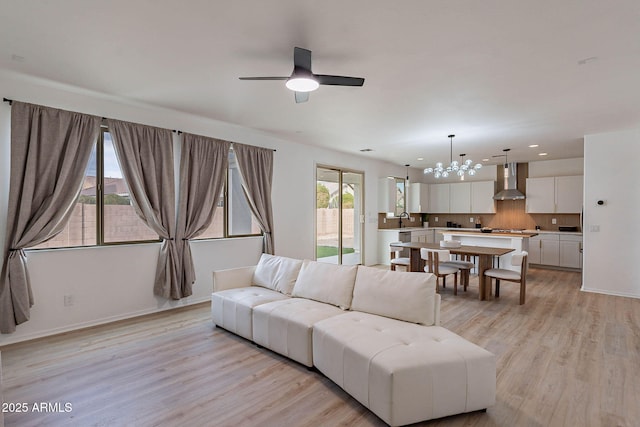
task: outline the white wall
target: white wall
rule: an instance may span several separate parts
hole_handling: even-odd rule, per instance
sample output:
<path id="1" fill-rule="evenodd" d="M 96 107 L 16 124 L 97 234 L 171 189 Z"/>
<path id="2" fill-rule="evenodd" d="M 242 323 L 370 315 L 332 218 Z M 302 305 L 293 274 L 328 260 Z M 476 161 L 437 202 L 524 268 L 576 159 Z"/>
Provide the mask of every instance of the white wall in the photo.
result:
<path id="1" fill-rule="evenodd" d="M 640 192 L 637 187 L 639 181 L 637 167 L 620 167 L 622 163 L 629 164 L 640 157 L 640 128 L 637 129 L 585 136 L 584 157 L 585 184 L 584 217 L 583 290 L 625 296 L 640 297 L 640 270 L 636 265 L 640 259 L 640 222 L 637 218 L 640 208 Z M 604 205 L 598 205 L 597 200 L 604 200 Z"/>
<path id="2" fill-rule="evenodd" d="M 277 254 L 299 258 L 313 258 L 315 251 L 314 233 L 315 227 L 315 164 L 325 164 L 363 171 L 365 175 L 365 204 L 364 263 L 368 265 L 377 263 L 377 179 L 389 175 L 404 176 L 405 170 L 403 166 L 290 142 L 267 135 L 262 132 L 179 112 L 132 102 L 11 72 L 0 70 L 0 94 L 4 97 L 21 101 L 205 135 L 237 142 L 277 149 L 274 158 L 274 177 L 272 198 L 274 206 L 275 249 Z M 20 325 L 14 334 L 0 336 L 0 345 L 77 328 L 207 300 L 211 291 L 211 270 L 255 264 L 261 251 L 261 238 L 247 238 L 194 242 L 193 248 L 197 279 L 192 297 L 179 301 L 167 301 L 154 297 L 152 292 L 158 244 L 146 244 L 30 252 L 28 260 L 35 300 L 30 321 Z M 0 108 L 0 252 L 4 244 L 9 181 L 10 133 L 10 106 L 4 102 Z M 64 297 L 67 293 L 74 296 L 74 306 L 64 308 Z"/>
<path id="3" fill-rule="evenodd" d="M 530 162 L 528 168 L 528 177 L 531 178 L 558 176 L 565 176 L 584 175 L 584 158 L 571 158 L 569 159 L 547 160 Z"/>

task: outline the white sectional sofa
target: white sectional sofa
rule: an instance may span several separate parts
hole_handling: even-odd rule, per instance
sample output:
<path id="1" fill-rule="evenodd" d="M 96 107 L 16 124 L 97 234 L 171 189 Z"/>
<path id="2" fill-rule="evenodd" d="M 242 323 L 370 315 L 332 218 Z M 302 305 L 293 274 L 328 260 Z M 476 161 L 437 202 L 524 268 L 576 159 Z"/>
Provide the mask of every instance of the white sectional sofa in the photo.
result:
<path id="1" fill-rule="evenodd" d="M 307 366 L 316 368 L 391 426 L 404 425 L 455 414 L 486 409 L 495 403 L 496 377 L 495 355 L 439 326 L 440 297 L 435 291 L 435 277 L 429 273 L 394 272 L 363 266 L 341 266 L 263 254 L 257 266 L 217 271 L 213 272 L 212 316 L 214 324 Z"/>

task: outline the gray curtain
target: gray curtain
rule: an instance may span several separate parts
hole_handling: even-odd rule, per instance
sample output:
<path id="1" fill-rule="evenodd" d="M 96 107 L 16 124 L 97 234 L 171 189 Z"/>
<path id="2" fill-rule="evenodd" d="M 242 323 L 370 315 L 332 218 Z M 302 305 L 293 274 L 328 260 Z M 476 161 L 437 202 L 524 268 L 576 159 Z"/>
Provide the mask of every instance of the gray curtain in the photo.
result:
<path id="1" fill-rule="evenodd" d="M 236 158 L 239 170 L 242 177 L 243 185 L 251 210 L 264 234 L 264 252 L 270 254 L 274 254 L 273 227 L 273 220 L 271 196 L 271 192 L 273 175 L 273 150 L 252 146 L 234 143 L 233 148 Z"/>
<path id="2" fill-rule="evenodd" d="M 178 218 L 176 237 L 181 257 L 181 297 L 192 295 L 192 286 L 195 281 L 195 272 L 189 240 L 194 238 L 203 233 L 211 224 L 225 180 L 228 163 L 228 158 L 230 142 L 184 133 L 182 145 L 180 171 Z"/>
<path id="3" fill-rule="evenodd" d="M 90 155 L 100 129 L 101 118 L 93 116 L 13 101 L 11 116 L 11 166 L 5 254 L 0 282 L 0 332 L 5 333 L 14 332 L 17 325 L 29 320 L 33 298 L 27 268 L 27 259 L 23 249 L 40 244 L 57 235 L 67 224 L 80 191 Z"/>
<path id="4" fill-rule="evenodd" d="M 175 240 L 175 188 L 173 168 L 173 149 L 172 134 L 169 130 L 109 119 L 108 124 L 117 156 L 130 192 L 132 202 L 139 217 L 163 239 L 159 255 L 154 286 L 154 294 L 165 298 L 180 299 L 179 255 Z"/>

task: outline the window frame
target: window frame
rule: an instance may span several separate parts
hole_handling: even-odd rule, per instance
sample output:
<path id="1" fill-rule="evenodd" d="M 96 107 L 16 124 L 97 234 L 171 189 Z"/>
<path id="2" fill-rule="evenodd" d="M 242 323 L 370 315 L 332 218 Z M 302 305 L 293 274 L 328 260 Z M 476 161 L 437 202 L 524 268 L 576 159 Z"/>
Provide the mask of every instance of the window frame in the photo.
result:
<path id="1" fill-rule="evenodd" d="M 110 242 L 105 241 L 105 232 L 104 228 L 105 224 L 104 194 L 105 150 L 104 146 L 106 133 L 110 133 L 107 125 L 102 123 L 98 136 L 94 142 L 96 154 L 96 205 L 96 219 L 95 236 L 96 240 L 94 244 L 81 245 L 46 247 L 41 247 L 25 248 L 32 251 L 67 249 L 102 247 L 108 247 L 126 245 L 156 243 L 163 242 L 159 235 L 157 239 L 133 240 L 125 240 Z M 223 204 L 223 235 L 218 237 L 197 237 L 190 240 L 215 240 L 264 236 L 264 232 L 262 230 L 258 233 L 231 234 L 230 229 L 230 224 L 231 206 L 229 192 L 229 185 L 231 170 L 230 164 L 228 164 L 222 192 Z M 252 220 L 252 224 L 256 221 L 255 217 L 248 206 Z M 243 190 L 244 197 L 247 197 Z M 222 209 L 218 207 L 215 209 Z"/>
<path id="2" fill-rule="evenodd" d="M 214 240 L 227 239 L 251 237 L 259 237 L 264 235 L 264 233 L 261 229 L 259 233 L 231 234 L 230 229 L 231 206 L 229 192 L 229 178 L 231 171 L 230 163 L 228 161 L 222 193 L 223 201 L 223 235 L 218 237 L 196 237 L 190 240 Z M 253 221 L 256 221 L 255 217 L 249 207 L 249 212 Z M 233 153 L 234 156 L 233 148 L 230 148 L 229 154 Z M 246 198 L 246 195 L 243 190 L 244 197 Z M 216 208 L 220 210 L 220 207 Z"/>

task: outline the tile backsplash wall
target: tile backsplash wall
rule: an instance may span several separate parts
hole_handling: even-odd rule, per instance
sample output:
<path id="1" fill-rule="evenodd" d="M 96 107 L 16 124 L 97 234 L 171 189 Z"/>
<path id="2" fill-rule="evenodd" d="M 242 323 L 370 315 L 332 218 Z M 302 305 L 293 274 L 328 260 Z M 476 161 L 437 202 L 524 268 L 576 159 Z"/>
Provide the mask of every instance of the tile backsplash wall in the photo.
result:
<path id="1" fill-rule="evenodd" d="M 580 214 L 526 214 L 525 209 L 525 200 L 506 200 L 496 202 L 496 214 L 466 214 L 430 213 L 428 220 L 430 227 L 446 227 L 448 222 L 459 224 L 463 228 L 474 228 L 477 221 L 483 226 L 502 229 L 534 229 L 536 225 L 547 231 L 558 231 L 558 226 L 577 226 L 581 231 Z M 398 228 L 399 222 L 397 218 L 386 218 L 386 214 L 380 213 L 378 217 L 378 229 Z M 415 213 L 410 215 L 415 221 L 410 221 L 403 217 L 403 226 L 422 226 L 421 215 Z M 553 219 L 557 221 L 553 225 Z"/>

